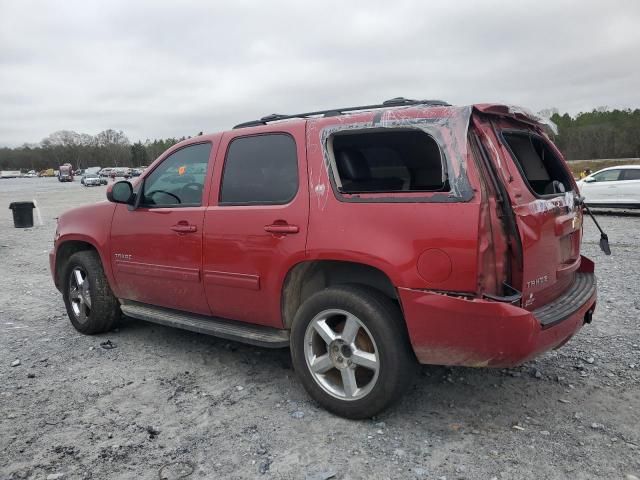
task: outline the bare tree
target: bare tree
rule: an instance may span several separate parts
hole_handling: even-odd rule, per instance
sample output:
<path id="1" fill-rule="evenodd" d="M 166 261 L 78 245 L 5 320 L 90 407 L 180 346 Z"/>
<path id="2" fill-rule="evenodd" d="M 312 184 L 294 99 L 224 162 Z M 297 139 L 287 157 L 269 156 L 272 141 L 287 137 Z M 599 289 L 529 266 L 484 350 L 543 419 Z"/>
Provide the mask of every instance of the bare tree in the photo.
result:
<path id="1" fill-rule="evenodd" d="M 107 160 L 111 165 L 117 166 L 130 158 L 129 140 L 123 131 L 118 131 L 111 129 L 107 129 L 96 135 L 96 141 L 98 146 L 104 148 Z"/>
<path id="2" fill-rule="evenodd" d="M 83 147 L 91 142 L 92 136 L 85 134 L 80 134 L 74 131 L 64 130 L 60 130 L 51 134 L 42 140 L 41 144 L 43 148 L 49 151 L 59 164 L 66 163 L 70 163 L 77 168 L 80 168 L 81 159 Z"/>

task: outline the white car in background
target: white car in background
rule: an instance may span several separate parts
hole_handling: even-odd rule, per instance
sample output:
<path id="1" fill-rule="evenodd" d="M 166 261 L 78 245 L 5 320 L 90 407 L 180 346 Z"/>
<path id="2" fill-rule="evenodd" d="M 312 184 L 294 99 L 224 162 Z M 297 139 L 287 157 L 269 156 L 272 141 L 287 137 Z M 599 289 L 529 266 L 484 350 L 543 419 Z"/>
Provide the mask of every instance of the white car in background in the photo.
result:
<path id="1" fill-rule="evenodd" d="M 588 176 L 577 182 L 580 190 L 580 194 L 585 197 L 585 202 L 588 206 L 595 207 L 618 208 L 640 208 L 640 165 L 627 165 L 616 167 L 610 167 L 603 169 Z"/>
<path id="2" fill-rule="evenodd" d="M 86 187 L 91 186 L 98 186 L 107 184 L 107 178 L 101 178 L 98 174 L 94 173 L 88 173 L 83 175 L 81 179 L 81 184 Z"/>

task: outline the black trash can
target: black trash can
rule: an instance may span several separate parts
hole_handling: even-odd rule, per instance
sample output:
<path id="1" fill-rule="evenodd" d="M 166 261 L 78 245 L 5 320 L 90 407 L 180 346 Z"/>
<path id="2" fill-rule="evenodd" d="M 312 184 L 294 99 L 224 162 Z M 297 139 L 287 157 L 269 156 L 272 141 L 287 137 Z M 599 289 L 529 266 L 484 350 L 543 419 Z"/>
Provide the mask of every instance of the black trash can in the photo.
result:
<path id="1" fill-rule="evenodd" d="M 33 217 L 33 210 L 35 206 L 33 202 L 12 202 L 9 206 L 13 214 L 14 228 L 30 228 L 34 226 Z"/>

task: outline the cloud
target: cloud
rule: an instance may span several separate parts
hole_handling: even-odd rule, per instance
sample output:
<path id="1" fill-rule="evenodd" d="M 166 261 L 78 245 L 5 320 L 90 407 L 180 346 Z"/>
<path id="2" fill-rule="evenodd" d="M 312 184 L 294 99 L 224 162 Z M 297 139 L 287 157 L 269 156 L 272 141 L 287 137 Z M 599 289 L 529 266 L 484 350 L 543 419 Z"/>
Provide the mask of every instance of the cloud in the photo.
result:
<path id="1" fill-rule="evenodd" d="M 38 141 L 55 130 L 68 129 L 94 134 L 106 128 L 123 129 L 132 140 L 212 132 L 274 112 L 282 113 L 372 103 L 396 96 L 443 99 L 455 104 L 495 101 L 521 104 L 537 110 L 553 106 L 574 113 L 603 105 L 620 108 L 640 106 L 640 66 L 636 59 L 640 46 L 640 3 L 633 0 L 572 2 L 568 1 L 508 2 L 446 1 L 256 2 L 81 1 L 45 2 L 0 0 L 0 146 Z"/>

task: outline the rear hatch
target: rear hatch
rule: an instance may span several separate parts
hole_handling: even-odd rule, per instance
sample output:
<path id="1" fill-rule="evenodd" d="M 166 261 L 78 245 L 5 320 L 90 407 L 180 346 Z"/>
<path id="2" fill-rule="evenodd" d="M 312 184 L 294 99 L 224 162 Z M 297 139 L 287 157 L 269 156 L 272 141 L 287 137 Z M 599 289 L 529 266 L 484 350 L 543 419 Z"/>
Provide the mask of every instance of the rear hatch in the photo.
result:
<path id="1" fill-rule="evenodd" d="M 561 154 L 534 119 L 521 114 L 516 116 L 509 107 L 481 106 L 476 108 L 474 122 L 486 154 L 492 163 L 494 172 L 504 186 L 512 207 L 512 216 L 518 231 L 513 234 L 519 242 L 517 248 L 511 248 L 511 286 L 522 292 L 522 306 L 528 310 L 535 310 L 562 295 L 572 284 L 580 264 L 580 246 L 582 230 L 582 211 L 575 201 L 576 184 Z"/>

